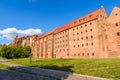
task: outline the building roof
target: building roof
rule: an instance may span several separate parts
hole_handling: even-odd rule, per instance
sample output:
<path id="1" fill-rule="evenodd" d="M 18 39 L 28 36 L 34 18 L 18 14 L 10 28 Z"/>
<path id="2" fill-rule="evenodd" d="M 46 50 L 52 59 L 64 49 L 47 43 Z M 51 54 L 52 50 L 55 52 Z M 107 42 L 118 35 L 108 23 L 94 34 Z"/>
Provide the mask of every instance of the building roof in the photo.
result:
<path id="1" fill-rule="evenodd" d="M 63 31 L 69 29 L 69 24 L 67 24 L 65 25 L 60 27 L 56 29 L 55 34 Z"/>
<path id="2" fill-rule="evenodd" d="M 41 37 L 45 37 L 54 33 L 56 31 L 54 30 L 50 30 L 52 31 L 46 33 Z"/>
<path id="3" fill-rule="evenodd" d="M 56 29 L 55 33 L 59 33 L 60 32 L 68 29 L 76 26 L 87 22 L 95 19 L 98 18 L 99 12 L 100 14 L 100 9 L 99 9 L 95 11 L 82 17 L 75 20 L 63 26 Z"/>

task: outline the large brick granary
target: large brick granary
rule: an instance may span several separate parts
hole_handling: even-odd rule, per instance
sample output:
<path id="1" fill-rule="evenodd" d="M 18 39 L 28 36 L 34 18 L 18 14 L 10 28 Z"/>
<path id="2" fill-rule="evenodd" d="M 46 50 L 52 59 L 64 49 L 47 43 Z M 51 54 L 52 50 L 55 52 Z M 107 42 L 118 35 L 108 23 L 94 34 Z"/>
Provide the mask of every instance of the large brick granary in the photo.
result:
<path id="1" fill-rule="evenodd" d="M 101 8 L 93 12 L 75 20 L 63 26 L 57 28 L 49 32 L 45 33 L 41 35 L 27 36 L 20 38 L 19 39 L 17 35 L 12 45 L 17 46 L 21 45 L 24 46 L 30 46 L 31 48 L 33 57 L 38 58 L 105 58 L 120 57 L 120 8 L 116 7 L 115 6 L 110 15 L 110 16 L 107 15 L 105 10 L 104 7 L 101 7 Z"/>

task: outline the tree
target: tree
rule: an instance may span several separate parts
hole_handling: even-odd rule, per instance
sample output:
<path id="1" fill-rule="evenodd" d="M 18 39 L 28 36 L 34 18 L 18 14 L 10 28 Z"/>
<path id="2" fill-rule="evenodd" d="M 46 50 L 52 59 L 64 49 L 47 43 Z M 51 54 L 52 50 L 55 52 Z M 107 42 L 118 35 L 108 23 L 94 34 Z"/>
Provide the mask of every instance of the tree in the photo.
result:
<path id="1" fill-rule="evenodd" d="M 19 46 L 16 47 L 12 46 L 4 46 L 0 48 L 0 56 L 4 57 L 5 58 L 25 58 L 30 56 L 31 52 L 31 48 L 29 46 L 25 47 Z"/>

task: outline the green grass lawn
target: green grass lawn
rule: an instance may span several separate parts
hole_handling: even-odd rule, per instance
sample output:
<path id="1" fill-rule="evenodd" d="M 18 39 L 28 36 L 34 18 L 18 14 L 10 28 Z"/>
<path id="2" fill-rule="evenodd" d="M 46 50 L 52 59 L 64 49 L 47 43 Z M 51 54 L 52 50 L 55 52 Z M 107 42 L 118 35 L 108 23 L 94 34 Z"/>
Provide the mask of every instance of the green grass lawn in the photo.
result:
<path id="1" fill-rule="evenodd" d="M 9 67 L 9 66 L 4 65 L 0 63 L 0 68 L 4 69 L 8 69 Z"/>
<path id="2" fill-rule="evenodd" d="M 30 64 L 30 59 L 28 58 L 24 58 L 26 59 L 13 59 L 15 60 L 11 59 L 13 60 L 10 59 L 9 61 L 15 63 L 24 65 L 37 67 L 50 69 L 59 70 L 65 71 L 72 72 L 76 73 L 81 74 L 87 75 L 100 77 L 107 78 L 120 79 L 120 60 L 119 58 L 113 59 L 37 59 L 35 62 L 35 59 L 32 59 L 32 64 Z"/>
<path id="3" fill-rule="evenodd" d="M 15 68 L 14 67 L 10 67 L 6 65 L 0 63 L 0 69 L 6 69 L 11 70 L 15 70 Z"/>

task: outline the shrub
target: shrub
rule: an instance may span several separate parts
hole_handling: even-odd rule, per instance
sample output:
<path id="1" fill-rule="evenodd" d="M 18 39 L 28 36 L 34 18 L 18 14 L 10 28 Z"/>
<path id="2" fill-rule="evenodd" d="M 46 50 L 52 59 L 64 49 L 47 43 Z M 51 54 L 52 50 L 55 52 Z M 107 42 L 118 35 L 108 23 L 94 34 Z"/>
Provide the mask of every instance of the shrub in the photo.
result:
<path id="1" fill-rule="evenodd" d="M 4 46 L 0 48 L 0 56 L 4 57 L 5 58 L 25 58 L 30 56 L 31 52 L 31 50 L 29 46 L 25 47 L 19 46 L 16 47 L 12 46 Z"/>

